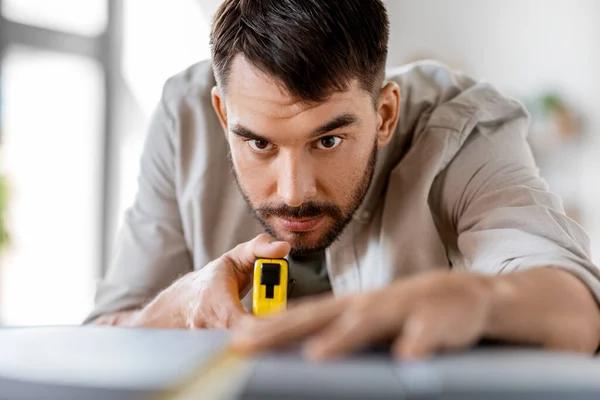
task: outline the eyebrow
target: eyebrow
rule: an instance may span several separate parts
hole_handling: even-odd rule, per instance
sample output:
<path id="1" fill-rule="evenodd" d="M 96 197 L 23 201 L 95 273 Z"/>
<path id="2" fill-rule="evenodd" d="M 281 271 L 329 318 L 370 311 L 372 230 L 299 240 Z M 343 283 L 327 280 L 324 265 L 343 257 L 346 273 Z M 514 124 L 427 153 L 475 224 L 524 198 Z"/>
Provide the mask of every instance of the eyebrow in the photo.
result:
<path id="1" fill-rule="evenodd" d="M 336 117 L 322 125 L 313 131 L 310 136 L 312 138 L 317 137 L 337 129 L 350 126 L 358 123 L 359 119 L 355 114 L 349 113 L 345 113 Z M 271 142 L 271 140 L 254 132 L 247 128 L 238 124 L 234 124 L 230 129 L 233 134 L 251 140 Z"/>
<path id="2" fill-rule="evenodd" d="M 349 113 L 345 113 L 336 117 L 315 130 L 311 135 L 311 137 L 316 137 L 334 130 L 356 124 L 359 122 L 359 118 L 355 114 Z"/>

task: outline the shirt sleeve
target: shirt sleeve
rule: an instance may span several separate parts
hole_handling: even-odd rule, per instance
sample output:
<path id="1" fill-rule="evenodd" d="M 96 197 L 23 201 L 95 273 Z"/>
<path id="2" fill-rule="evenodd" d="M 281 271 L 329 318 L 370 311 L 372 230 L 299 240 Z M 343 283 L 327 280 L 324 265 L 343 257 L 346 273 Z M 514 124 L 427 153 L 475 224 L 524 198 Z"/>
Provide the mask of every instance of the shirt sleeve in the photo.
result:
<path id="1" fill-rule="evenodd" d="M 485 274 L 502 274 L 533 267 L 550 266 L 561 268 L 574 274 L 586 284 L 600 303 L 600 270 L 591 262 L 588 237 L 583 228 L 565 214 L 561 201 L 556 195 L 550 192 L 547 183 L 540 176 L 525 136 L 526 123 L 517 119 L 494 127 L 480 127 L 475 130 L 440 178 L 442 189 L 442 216 L 456 233 L 458 249 L 472 271 Z"/>
<path id="2" fill-rule="evenodd" d="M 175 187 L 175 165 L 176 158 L 175 121 L 166 106 L 163 96 L 150 121 L 148 133 L 141 157 L 137 193 L 133 204 L 127 211 L 117 239 L 116 251 L 107 275 L 97 285 L 94 308 L 83 323 L 89 322 L 102 314 L 133 309 L 141 307 L 180 276 L 192 270 L 192 262 L 184 238 Z"/>

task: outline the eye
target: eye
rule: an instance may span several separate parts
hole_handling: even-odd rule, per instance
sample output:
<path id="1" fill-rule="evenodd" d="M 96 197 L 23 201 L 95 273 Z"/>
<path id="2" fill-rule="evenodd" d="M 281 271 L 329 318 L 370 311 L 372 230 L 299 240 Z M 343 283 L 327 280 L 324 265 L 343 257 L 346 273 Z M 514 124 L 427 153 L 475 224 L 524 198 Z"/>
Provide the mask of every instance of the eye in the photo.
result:
<path id="1" fill-rule="evenodd" d="M 341 137 L 335 136 L 327 136 L 318 140 L 316 147 L 320 149 L 329 150 L 334 148 L 338 146 L 342 141 Z"/>
<path id="2" fill-rule="evenodd" d="M 266 141 L 262 140 L 248 140 L 247 142 L 251 149 L 257 152 L 265 152 L 270 150 L 274 147 L 273 146 L 272 144 Z"/>

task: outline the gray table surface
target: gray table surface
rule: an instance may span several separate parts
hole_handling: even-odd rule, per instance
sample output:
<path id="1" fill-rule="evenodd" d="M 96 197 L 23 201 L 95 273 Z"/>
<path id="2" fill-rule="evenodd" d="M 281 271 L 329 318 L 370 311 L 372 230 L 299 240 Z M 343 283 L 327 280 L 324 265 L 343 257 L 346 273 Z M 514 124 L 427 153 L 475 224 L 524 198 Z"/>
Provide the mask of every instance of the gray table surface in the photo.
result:
<path id="1" fill-rule="evenodd" d="M 346 359 L 322 364 L 308 364 L 295 352 L 264 354 L 254 360 L 252 369 L 241 384 L 240 399 L 424 399 L 600 399 L 600 359 L 571 354 L 519 348 L 492 347 L 436 357 L 426 362 L 405 364 L 396 362 L 383 352 L 355 355 Z M 161 391 L 174 387 L 222 348 L 228 337 L 227 331 L 147 330 L 86 326 L 85 327 L 0 328 L 0 399 L 139 399 L 152 397 Z"/>

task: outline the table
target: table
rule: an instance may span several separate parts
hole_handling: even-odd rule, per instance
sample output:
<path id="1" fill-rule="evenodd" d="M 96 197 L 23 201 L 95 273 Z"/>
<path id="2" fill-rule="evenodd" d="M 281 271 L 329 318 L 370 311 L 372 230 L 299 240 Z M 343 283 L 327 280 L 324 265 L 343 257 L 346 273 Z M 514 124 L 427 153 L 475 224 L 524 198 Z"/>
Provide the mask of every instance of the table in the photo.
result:
<path id="1" fill-rule="evenodd" d="M 522 398 L 529 399 L 600 399 L 600 359 L 572 354 L 510 347 L 491 347 L 436 357 L 426 362 L 406 364 L 395 362 L 384 352 L 371 352 L 355 355 L 344 360 L 322 364 L 308 364 L 294 351 L 264 354 L 252 359 L 251 370 L 242 378 L 230 378 L 239 388 L 234 398 L 246 400 L 263 399 L 486 399 Z M 223 349 L 229 335 L 227 331 L 148 330 L 91 326 L 0 328 L 0 399 L 139 399 L 154 398 L 164 391 L 175 387 Z"/>

